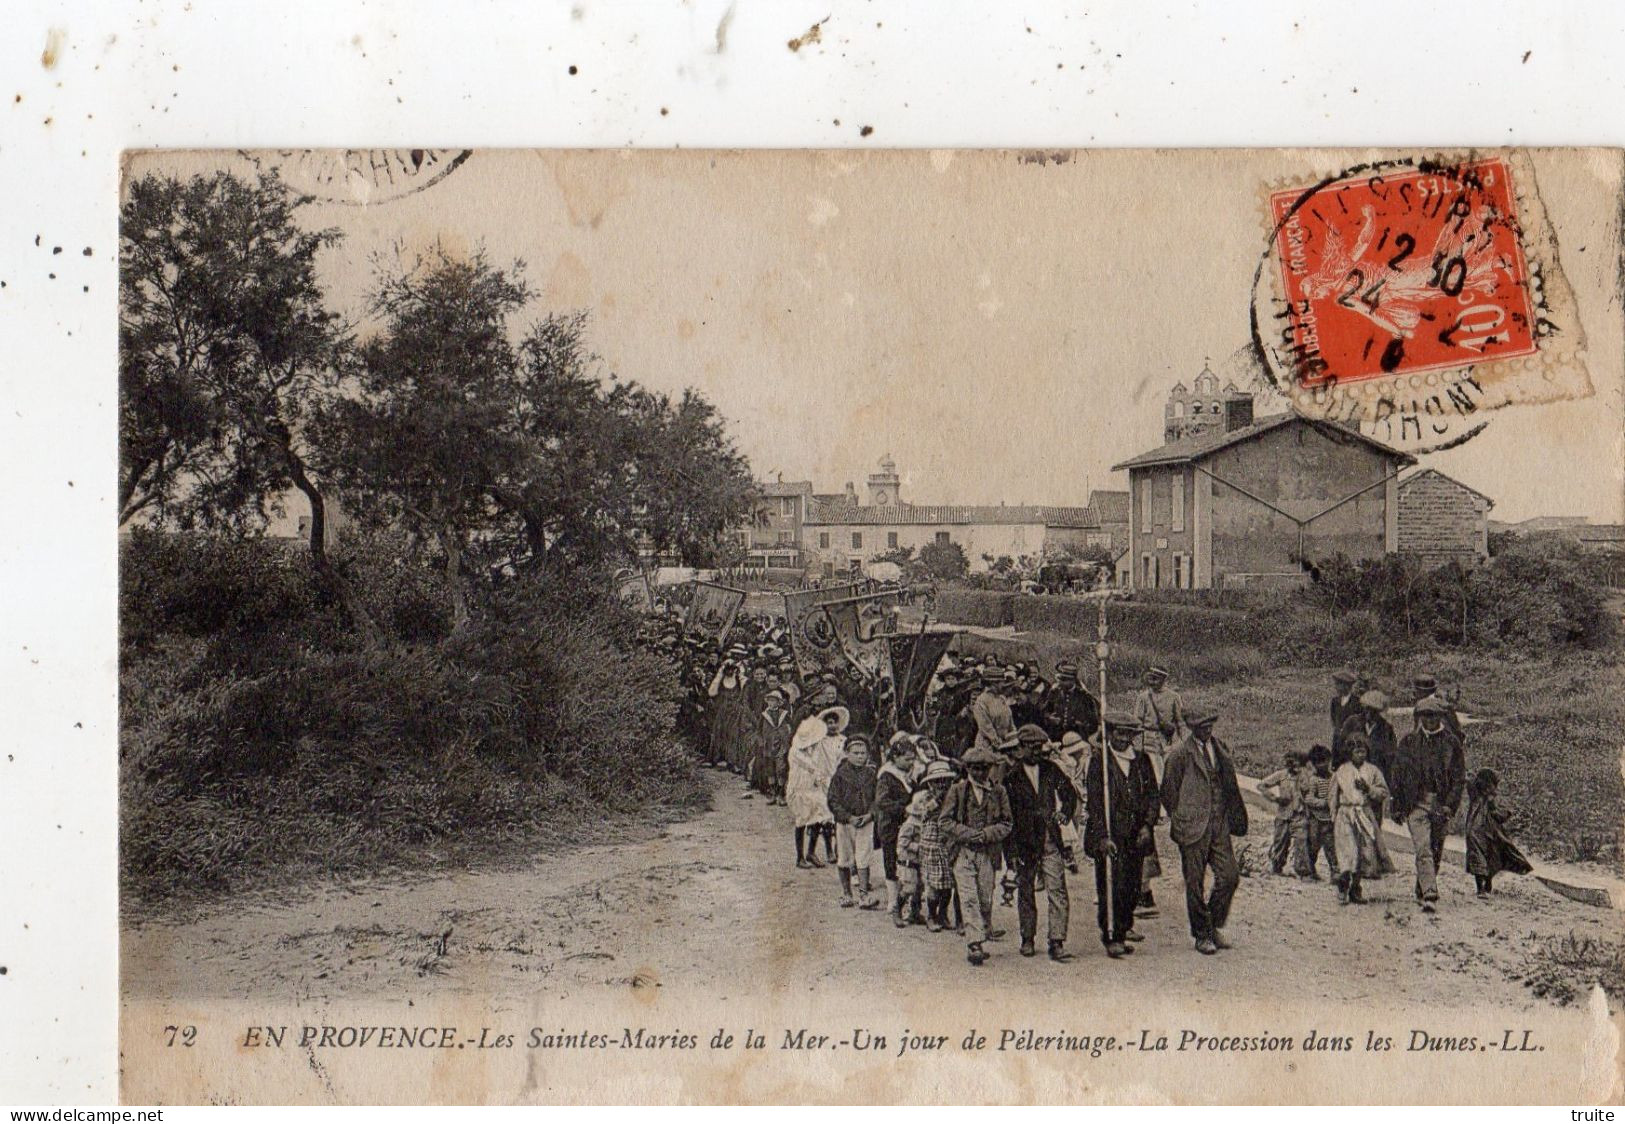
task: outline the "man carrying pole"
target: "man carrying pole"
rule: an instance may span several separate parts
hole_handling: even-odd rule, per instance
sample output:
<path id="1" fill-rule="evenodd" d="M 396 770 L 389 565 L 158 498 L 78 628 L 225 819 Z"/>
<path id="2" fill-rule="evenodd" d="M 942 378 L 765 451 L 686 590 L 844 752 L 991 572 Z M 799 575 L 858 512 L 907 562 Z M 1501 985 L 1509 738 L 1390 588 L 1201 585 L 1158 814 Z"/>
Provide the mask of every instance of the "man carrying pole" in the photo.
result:
<path id="1" fill-rule="evenodd" d="M 1158 789 L 1148 757 L 1135 749 L 1142 727 L 1132 714 L 1114 711 L 1104 716 L 1105 744 L 1091 757 L 1085 784 L 1087 810 L 1083 846 L 1095 862 L 1098 921 L 1107 956 L 1116 959 L 1133 952 L 1132 943 L 1144 939 L 1133 928 L 1135 905 L 1139 898 L 1144 855 L 1149 848 L 1158 812 Z"/>

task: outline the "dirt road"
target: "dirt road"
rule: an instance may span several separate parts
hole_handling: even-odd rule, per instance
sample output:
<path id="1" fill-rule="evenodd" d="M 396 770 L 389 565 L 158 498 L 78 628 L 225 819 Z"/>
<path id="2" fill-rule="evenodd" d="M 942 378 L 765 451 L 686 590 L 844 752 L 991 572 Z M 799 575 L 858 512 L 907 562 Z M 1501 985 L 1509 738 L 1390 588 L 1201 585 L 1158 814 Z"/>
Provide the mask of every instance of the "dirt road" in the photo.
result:
<path id="1" fill-rule="evenodd" d="M 1507 877 L 1491 902 L 1477 901 L 1460 866 L 1446 869 L 1439 913 L 1423 916 L 1410 899 L 1409 855 L 1395 853 L 1403 873 L 1367 886 L 1370 905 L 1341 908 L 1329 886 L 1253 872 L 1242 881 L 1229 931 L 1236 947 L 1213 958 L 1196 955 L 1187 934 L 1174 850 L 1163 835 L 1159 844 L 1168 871 L 1155 885 L 1162 913 L 1140 923 L 1147 940 L 1124 962 L 1104 958 L 1094 924 L 1093 880 L 1087 862 L 1072 884 L 1074 963 L 1059 965 L 1018 957 L 1014 908 L 998 908 L 995 922 L 1010 931 L 986 966 L 972 969 L 955 934 L 895 929 L 883 912 L 838 909 L 835 871 L 798 871 L 785 809 L 739 799 L 733 780 L 713 774 L 714 809 L 642 843 L 579 850 L 525 867 L 438 875 L 410 884 L 376 881 L 325 886 L 284 902 L 227 902 L 188 922 L 143 921 L 126 926 L 121 947 L 125 997 L 226 998 L 296 1001 L 475 993 L 548 997 L 610 989 L 655 987 L 715 996 L 773 997 L 834 987 L 904 992 L 924 979 L 976 979 L 1011 995 L 1076 987 L 1098 997 L 1221 993 L 1265 995 L 1287 977 L 1298 1002 L 1395 1002 L 1425 1006 L 1551 1009 L 1520 982 L 1526 953 L 1541 940 L 1566 934 L 1615 939 L 1618 915 L 1564 900 L 1530 879 Z M 1255 811 L 1248 849 L 1262 855 L 1270 825 Z"/>

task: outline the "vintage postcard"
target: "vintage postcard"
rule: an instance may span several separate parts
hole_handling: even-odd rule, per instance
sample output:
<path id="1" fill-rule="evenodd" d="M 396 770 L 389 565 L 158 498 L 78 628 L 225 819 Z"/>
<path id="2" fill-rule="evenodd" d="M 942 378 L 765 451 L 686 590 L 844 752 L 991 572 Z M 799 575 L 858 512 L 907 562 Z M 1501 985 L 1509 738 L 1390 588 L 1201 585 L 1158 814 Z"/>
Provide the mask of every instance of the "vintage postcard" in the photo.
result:
<path id="1" fill-rule="evenodd" d="M 146 150 L 125 155 L 119 206 L 120 1089 L 127 1103 L 1616 1103 L 1621 1095 L 1625 694 L 1625 155 L 1614 149 L 935 151 Z"/>

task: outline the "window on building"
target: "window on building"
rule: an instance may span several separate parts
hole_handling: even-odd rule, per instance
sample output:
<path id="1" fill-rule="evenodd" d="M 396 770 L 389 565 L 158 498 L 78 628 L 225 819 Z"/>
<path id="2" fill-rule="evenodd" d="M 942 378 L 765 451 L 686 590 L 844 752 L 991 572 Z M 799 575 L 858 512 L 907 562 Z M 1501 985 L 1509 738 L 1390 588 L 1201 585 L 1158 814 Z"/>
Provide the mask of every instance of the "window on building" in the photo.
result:
<path id="1" fill-rule="evenodd" d="M 834 576 L 834 563 L 826 561 L 822 565 L 823 576 L 827 578 Z"/>
<path id="2" fill-rule="evenodd" d="M 1174 477 L 1171 486 L 1171 513 L 1170 530 L 1177 532 L 1183 531 L 1184 527 L 1185 488 L 1183 474 Z"/>
<path id="3" fill-rule="evenodd" d="M 1161 560 L 1160 555 L 1153 555 L 1152 560 L 1152 588 L 1161 588 L 1163 584 L 1161 580 Z"/>
<path id="4" fill-rule="evenodd" d="M 1191 411 L 1192 415 L 1201 415 L 1204 411 L 1203 403 L 1195 402 L 1191 404 Z"/>
<path id="5" fill-rule="evenodd" d="M 1149 532 L 1152 528 L 1152 512 L 1151 508 L 1152 486 L 1152 478 L 1148 475 L 1141 478 L 1139 499 L 1141 532 Z"/>
<path id="6" fill-rule="evenodd" d="M 1187 558 L 1185 554 L 1176 552 L 1173 556 L 1173 588 L 1188 588 L 1189 584 L 1187 568 Z"/>
<path id="7" fill-rule="evenodd" d="M 784 546 L 793 545 L 794 539 L 794 532 L 787 530 L 782 530 L 778 532 L 777 545 Z"/>
<path id="8" fill-rule="evenodd" d="M 950 533 L 946 531 L 939 531 L 935 533 L 935 542 L 939 544 L 948 544 L 950 541 Z"/>
<path id="9" fill-rule="evenodd" d="M 1142 575 L 1141 586 L 1144 588 L 1152 588 L 1153 560 L 1151 554 L 1142 554 Z"/>
<path id="10" fill-rule="evenodd" d="M 1184 414 L 1184 404 L 1179 402 L 1172 403 L 1172 415 L 1176 418 L 1182 417 Z"/>
<path id="11" fill-rule="evenodd" d="M 1153 522 L 1156 526 L 1169 527 L 1172 521 L 1171 482 L 1171 477 L 1162 475 L 1157 478 L 1154 488 L 1155 509 L 1153 515 Z"/>
<path id="12" fill-rule="evenodd" d="M 827 532 L 821 532 L 819 535 L 819 547 L 822 549 L 828 549 L 830 546 L 830 534 Z"/>
<path id="13" fill-rule="evenodd" d="M 780 504 L 780 510 L 782 515 L 786 518 L 793 518 L 796 512 L 796 498 L 792 496 L 790 497 L 781 497 Z"/>
<path id="14" fill-rule="evenodd" d="M 863 540 L 861 532 L 852 532 L 851 537 L 851 545 L 854 550 L 862 549 L 863 545 Z"/>

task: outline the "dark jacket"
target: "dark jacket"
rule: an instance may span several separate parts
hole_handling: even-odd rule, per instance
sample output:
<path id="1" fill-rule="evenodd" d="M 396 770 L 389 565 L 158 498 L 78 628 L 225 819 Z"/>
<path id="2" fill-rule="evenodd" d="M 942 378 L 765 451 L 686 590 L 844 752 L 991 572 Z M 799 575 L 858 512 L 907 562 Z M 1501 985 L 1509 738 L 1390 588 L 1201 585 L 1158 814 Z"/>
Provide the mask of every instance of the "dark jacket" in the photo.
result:
<path id="1" fill-rule="evenodd" d="M 843 758 L 832 776 L 827 793 L 827 801 L 834 820 L 838 824 L 851 823 L 856 817 L 872 813 L 875 798 L 877 773 L 873 767 L 853 764 L 849 759 Z"/>
<path id="2" fill-rule="evenodd" d="M 1391 723 L 1384 717 L 1378 715 L 1372 728 L 1368 730 L 1363 708 L 1355 712 L 1345 721 L 1333 746 L 1332 766 L 1334 770 L 1350 758 L 1345 744 L 1349 735 L 1356 732 L 1367 735 L 1370 746 L 1368 759 L 1379 768 L 1386 780 L 1391 780 L 1391 773 L 1397 748 L 1396 734 Z"/>
<path id="3" fill-rule="evenodd" d="M 895 837 L 907 815 L 907 807 L 912 794 L 910 789 L 892 773 L 888 771 L 878 773 L 875 783 L 875 794 L 873 804 L 876 834 L 883 843 Z"/>
<path id="4" fill-rule="evenodd" d="M 957 782 L 949 789 L 938 817 L 943 834 L 956 845 L 987 853 L 996 852 L 1011 831 L 1011 812 L 1007 792 L 1001 784 L 991 783 L 985 788 L 983 800 L 977 804 L 970 792 L 972 781 L 966 779 Z"/>
<path id="5" fill-rule="evenodd" d="M 1075 731 L 1088 738 L 1098 733 L 1100 717 L 1099 706 L 1091 693 L 1074 685 L 1067 685 L 1050 692 L 1046 699 L 1043 726 L 1052 740 L 1059 741 L 1067 731 Z"/>
<path id="6" fill-rule="evenodd" d="M 1332 736 L 1332 749 L 1335 755 L 1339 748 L 1339 743 L 1344 734 L 1345 725 L 1351 717 L 1361 714 L 1363 710 L 1358 692 L 1353 692 L 1345 703 L 1342 696 L 1334 695 L 1330 701 L 1330 713 Z"/>
<path id="7" fill-rule="evenodd" d="M 1012 863 L 1037 861 L 1041 857 L 1046 835 L 1057 852 L 1062 845 L 1059 827 L 1054 819 L 1057 808 L 1068 822 L 1075 816 L 1078 796 L 1070 781 L 1058 767 L 1046 760 L 1037 762 L 1038 787 L 1035 791 L 1024 767 L 1018 762 L 1011 763 L 1002 781 L 1010 803 L 1012 829 L 1005 843 L 1005 853 Z"/>
<path id="8" fill-rule="evenodd" d="M 1533 867 L 1506 833 L 1505 826 L 1508 814 L 1497 808 L 1494 801 L 1470 791 L 1468 812 L 1465 825 L 1466 849 L 1465 865 L 1469 873 L 1480 876 L 1492 876 L 1507 870 L 1520 875 L 1530 873 Z"/>
<path id="9" fill-rule="evenodd" d="M 1111 763 L 1110 788 L 1110 837 L 1125 856 L 1148 853 L 1151 848 L 1138 846 L 1141 830 L 1149 835 L 1157 820 L 1159 795 L 1150 759 L 1143 754 L 1137 754 L 1125 775 L 1115 757 Z M 1086 854 L 1098 858 L 1107 835 L 1100 752 L 1091 752 L 1086 775 L 1087 806 L 1083 835 L 1083 847 Z"/>
<path id="10" fill-rule="evenodd" d="M 1213 772 L 1191 734 L 1187 733 L 1169 753 L 1165 763 L 1160 797 L 1170 816 L 1170 837 L 1178 845 L 1197 843 L 1207 838 L 1211 830 L 1227 830 L 1232 835 L 1245 835 L 1248 827 L 1248 816 L 1228 750 L 1216 736 L 1209 739 L 1218 765 Z"/>
<path id="11" fill-rule="evenodd" d="M 1461 741 L 1445 726 L 1437 734 L 1429 735 L 1418 729 L 1404 736 L 1399 743 L 1392 771 L 1388 778 L 1391 792 L 1390 815 L 1397 822 L 1401 822 L 1431 794 L 1437 797 L 1439 811 L 1446 816 L 1453 815 L 1460 803 L 1465 785 L 1465 760 Z"/>

